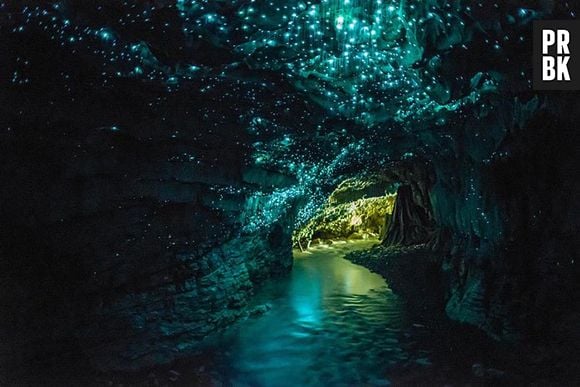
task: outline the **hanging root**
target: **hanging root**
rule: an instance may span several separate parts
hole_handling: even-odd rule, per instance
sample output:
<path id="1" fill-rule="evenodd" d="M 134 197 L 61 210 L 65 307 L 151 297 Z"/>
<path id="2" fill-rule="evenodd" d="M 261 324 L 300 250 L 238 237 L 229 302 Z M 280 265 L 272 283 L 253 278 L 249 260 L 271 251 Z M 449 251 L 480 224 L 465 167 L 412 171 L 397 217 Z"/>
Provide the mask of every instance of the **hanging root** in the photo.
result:
<path id="1" fill-rule="evenodd" d="M 304 250 L 302 246 L 301 241 L 302 240 L 298 239 L 298 245 L 302 253 L 303 251 L 304 253 Z"/>

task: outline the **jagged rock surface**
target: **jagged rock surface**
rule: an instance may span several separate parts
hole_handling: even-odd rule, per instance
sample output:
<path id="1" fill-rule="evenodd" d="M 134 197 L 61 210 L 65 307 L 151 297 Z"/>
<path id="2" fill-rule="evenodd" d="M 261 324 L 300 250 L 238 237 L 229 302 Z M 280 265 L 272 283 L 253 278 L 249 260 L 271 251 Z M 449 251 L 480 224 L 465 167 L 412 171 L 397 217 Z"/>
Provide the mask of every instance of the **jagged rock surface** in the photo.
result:
<path id="1" fill-rule="evenodd" d="M 391 243 L 415 243 L 429 233 L 428 247 L 442 253 L 441 268 L 449 317 L 481 327 L 499 339 L 521 335 L 574 337 L 577 325 L 579 226 L 577 124 L 580 110 L 577 95 L 535 93 L 530 86 L 531 21 L 538 18 L 571 18 L 577 11 L 575 2 L 529 1 L 492 2 L 402 1 L 391 8 L 383 1 L 384 20 L 366 11 L 380 2 L 331 2 L 331 16 L 298 2 L 247 1 L 64 1 L 58 2 L 0 2 L 0 87 L 0 216 L 3 221 L 0 238 L 0 328 L 6 338 L 0 344 L 0 368 L 54 358 L 67 351 L 85 354 L 94 365 L 108 369 L 141 367 L 189 353 L 197 340 L 239 318 L 250 292 L 262 279 L 290 268 L 292 230 L 305 226 L 342 180 L 377 174 L 409 188 L 415 207 L 402 219 Z M 313 20 L 329 27 L 308 39 L 292 33 L 307 30 Z M 366 20 L 384 33 L 376 32 L 354 19 Z M 400 209 L 410 208 L 406 198 Z"/>

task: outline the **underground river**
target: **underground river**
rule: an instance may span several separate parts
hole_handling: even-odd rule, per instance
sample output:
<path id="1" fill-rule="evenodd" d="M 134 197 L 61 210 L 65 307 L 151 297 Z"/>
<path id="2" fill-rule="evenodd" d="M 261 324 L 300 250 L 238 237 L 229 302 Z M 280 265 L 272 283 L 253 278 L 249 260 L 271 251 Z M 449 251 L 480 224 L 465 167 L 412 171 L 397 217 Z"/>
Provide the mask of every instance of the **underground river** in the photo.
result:
<path id="1" fill-rule="evenodd" d="M 436 317 L 431 309 L 416 308 L 417 300 L 404 300 L 392 292 L 383 277 L 345 259 L 347 252 L 371 248 L 377 241 L 336 242 L 330 245 L 317 245 L 304 252 L 294 251 L 294 267 L 288 275 L 268 280 L 256 292 L 248 309 L 254 312 L 229 328 L 206 339 L 196 354 L 169 365 L 156 367 L 136 373 L 92 375 L 83 371 L 77 363 L 53 375 L 42 375 L 37 378 L 49 385 L 134 386 L 224 386 L 247 387 L 430 385 L 485 385 L 496 382 L 521 384 L 528 380 L 540 380 L 547 376 L 541 368 L 518 364 L 523 354 L 514 353 L 508 356 L 480 332 Z M 508 375 L 503 370 L 511 368 Z"/>
<path id="2" fill-rule="evenodd" d="M 207 345 L 214 350 L 212 369 L 216 377 L 227 384 L 246 386 L 369 385 L 388 385 L 389 371 L 395 367 L 412 363 L 426 365 L 431 362 L 423 351 L 416 351 L 412 354 L 407 353 L 400 341 L 408 340 L 408 330 L 419 327 L 407 318 L 401 299 L 394 295 L 383 278 L 361 266 L 355 265 L 342 258 L 347 252 L 372 246 L 377 241 L 358 241 L 316 246 L 305 252 L 295 252 L 294 268 L 288 276 L 271 280 L 259 290 L 254 299 L 256 305 L 267 305 L 272 308 L 262 315 L 241 322 Z"/>
<path id="3" fill-rule="evenodd" d="M 502 371 L 511 357 L 497 351 L 496 345 L 482 333 L 472 328 L 453 324 L 435 313 L 432 307 L 425 308 L 420 300 L 406 299 L 394 294 L 383 277 L 345 259 L 347 253 L 372 247 L 377 241 L 359 241 L 337 242 L 330 245 L 317 245 L 304 252 L 294 250 L 294 267 L 288 275 L 268 280 L 257 290 L 248 309 L 254 312 L 229 328 L 206 339 L 196 354 L 170 365 L 157 367 L 136 375 L 103 375 L 98 385 L 126 386 L 219 386 L 252 387 L 428 385 L 442 386 L 457 383 L 461 385 L 484 385 L 500 381 L 520 383 L 526 379 L 509 377 Z M 425 283 L 417 283 L 412 286 L 425 287 Z M 530 373 L 529 369 L 520 372 Z"/>

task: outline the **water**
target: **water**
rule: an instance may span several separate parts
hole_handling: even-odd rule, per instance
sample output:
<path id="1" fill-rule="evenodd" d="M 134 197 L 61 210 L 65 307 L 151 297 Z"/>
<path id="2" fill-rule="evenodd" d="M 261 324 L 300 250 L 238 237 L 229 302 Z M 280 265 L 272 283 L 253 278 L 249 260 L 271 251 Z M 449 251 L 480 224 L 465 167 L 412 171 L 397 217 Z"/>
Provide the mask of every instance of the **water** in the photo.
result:
<path id="1" fill-rule="evenodd" d="M 315 247 L 304 253 L 296 252 L 294 268 L 289 275 L 267 281 L 252 299 L 253 307 L 269 304 L 272 308 L 263 315 L 251 317 L 207 339 L 197 354 L 170 365 L 157 367 L 135 374 L 93 375 L 77 364 L 44 376 L 31 375 L 31 384 L 19 380 L 19 385 L 34 385 L 157 386 L 161 385 L 184 386 L 256 387 L 315 386 L 450 385 L 488 385 L 489 380 L 477 375 L 473 368 L 498 374 L 497 370 L 511 367 L 514 374 L 500 380 L 502 385 L 536 384 L 537 377 L 546 378 L 544 368 L 522 363 L 517 352 L 499 351 L 497 345 L 480 332 L 450 323 L 421 308 L 416 309 L 414 299 L 405 303 L 391 291 L 382 277 L 351 263 L 343 258 L 347 252 L 371 247 L 375 241 L 358 241 Z"/>
<path id="2" fill-rule="evenodd" d="M 266 314 L 249 319 L 236 325 L 211 344 L 213 348 L 219 348 L 216 358 L 216 371 L 229 384 L 244 386 L 387 385 L 389 369 L 410 359 L 400 343 L 402 330 L 409 325 L 400 299 L 391 292 L 383 278 L 342 258 L 349 251 L 370 247 L 374 243 L 370 241 L 359 241 L 314 247 L 307 252 L 295 254 L 295 265 L 289 276 L 272 280 L 259 290 L 254 300 L 256 304 L 271 304 L 271 309 Z"/>

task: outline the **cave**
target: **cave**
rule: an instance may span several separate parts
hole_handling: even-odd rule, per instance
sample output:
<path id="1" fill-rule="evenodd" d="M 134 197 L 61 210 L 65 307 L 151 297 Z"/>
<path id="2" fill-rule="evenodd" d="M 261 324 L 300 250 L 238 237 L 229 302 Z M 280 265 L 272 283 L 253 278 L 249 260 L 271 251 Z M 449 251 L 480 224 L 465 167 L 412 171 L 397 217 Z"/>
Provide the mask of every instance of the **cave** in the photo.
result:
<path id="1" fill-rule="evenodd" d="M 293 231 L 293 248 L 299 248 L 301 252 L 311 247 L 312 243 L 318 244 L 323 243 L 331 243 L 335 240 L 353 240 L 370 239 L 378 241 L 384 238 L 390 225 L 395 203 L 397 198 L 397 184 L 390 181 L 383 176 L 378 175 L 346 179 L 333 190 L 324 204 L 318 208 L 307 222 Z"/>
<path id="2" fill-rule="evenodd" d="M 0 281 L 0 385 L 190 386 L 491 385 L 572 385 L 580 383 L 580 273 L 577 256 L 580 249 L 579 98 L 576 90 L 547 91 L 534 86 L 534 22 L 555 19 L 577 24 L 578 1 L 366 0 L 98 0 L 0 1 Z"/>

